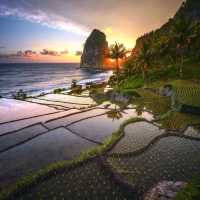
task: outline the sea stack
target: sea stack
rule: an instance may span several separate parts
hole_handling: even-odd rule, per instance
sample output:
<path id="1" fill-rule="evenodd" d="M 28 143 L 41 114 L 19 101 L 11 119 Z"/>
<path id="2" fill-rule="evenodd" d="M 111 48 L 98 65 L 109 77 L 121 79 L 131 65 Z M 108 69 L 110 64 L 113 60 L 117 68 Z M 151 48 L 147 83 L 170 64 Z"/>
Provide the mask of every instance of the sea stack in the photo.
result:
<path id="1" fill-rule="evenodd" d="M 108 43 L 106 40 L 106 35 L 102 32 L 96 29 L 94 29 L 87 39 L 84 46 L 83 53 L 81 57 L 81 62 L 80 67 L 92 68 L 96 69 L 100 69 L 104 68 L 106 58 L 108 54 Z"/>

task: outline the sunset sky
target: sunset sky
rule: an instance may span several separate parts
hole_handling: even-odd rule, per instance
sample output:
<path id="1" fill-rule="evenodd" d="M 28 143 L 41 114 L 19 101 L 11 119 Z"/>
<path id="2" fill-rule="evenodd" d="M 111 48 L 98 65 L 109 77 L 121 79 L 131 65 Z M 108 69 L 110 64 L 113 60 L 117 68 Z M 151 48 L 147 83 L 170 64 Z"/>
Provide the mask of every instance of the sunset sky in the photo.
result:
<path id="1" fill-rule="evenodd" d="M 94 28 L 98 28 L 106 33 L 109 45 L 116 41 L 124 43 L 127 48 L 134 48 L 136 38 L 143 34 L 159 27 L 175 14 L 176 11 L 183 1 L 183 0 L 102 0 L 12 0 L 0 0 L 0 62 L 79 62 L 80 58 L 80 54 L 83 48 L 83 45 L 87 37 Z"/>

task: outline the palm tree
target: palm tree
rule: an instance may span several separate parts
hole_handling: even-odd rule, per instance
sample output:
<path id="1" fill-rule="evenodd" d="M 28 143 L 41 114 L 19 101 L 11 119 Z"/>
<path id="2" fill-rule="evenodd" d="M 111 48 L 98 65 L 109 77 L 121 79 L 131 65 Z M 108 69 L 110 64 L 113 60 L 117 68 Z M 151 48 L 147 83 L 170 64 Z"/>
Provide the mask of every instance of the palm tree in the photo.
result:
<path id="1" fill-rule="evenodd" d="M 136 67 L 137 65 L 137 70 L 141 71 L 142 73 L 144 82 L 146 82 L 147 75 L 148 71 L 151 66 L 151 61 L 153 56 L 151 48 L 150 43 L 149 41 L 144 41 L 140 50 L 137 56 L 136 60 L 137 64 Z"/>
<path id="2" fill-rule="evenodd" d="M 122 59 L 126 57 L 126 52 L 127 52 L 125 47 L 122 43 L 120 44 L 116 42 L 114 43 L 116 44 L 111 45 L 109 50 L 109 54 L 110 58 L 115 59 L 116 61 L 116 68 L 118 74 L 119 71 L 119 59 Z"/>
<path id="3" fill-rule="evenodd" d="M 122 112 L 121 110 L 117 109 L 116 110 L 116 106 L 115 109 L 111 109 L 111 110 L 107 112 L 107 117 L 112 119 L 114 122 L 115 119 L 118 120 L 123 117 Z"/>
<path id="4" fill-rule="evenodd" d="M 136 61 L 134 57 L 132 56 L 133 57 L 129 57 L 125 62 L 123 68 L 124 66 L 124 71 L 125 75 L 130 77 L 130 76 L 134 74 L 135 70 Z"/>
<path id="5" fill-rule="evenodd" d="M 185 53 L 188 49 L 192 39 L 196 36 L 194 32 L 193 24 L 189 18 L 187 18 L 183 15 L 184 16 L 181 16 L 175 20 L 174 21 L 172 26 L 171 33 L 172 40 L 176 45 L 175 47 L 177 56 L 180 56 L 180 63 L 179 74 L 182 79 L 183 73 L 184 57 Z"/>

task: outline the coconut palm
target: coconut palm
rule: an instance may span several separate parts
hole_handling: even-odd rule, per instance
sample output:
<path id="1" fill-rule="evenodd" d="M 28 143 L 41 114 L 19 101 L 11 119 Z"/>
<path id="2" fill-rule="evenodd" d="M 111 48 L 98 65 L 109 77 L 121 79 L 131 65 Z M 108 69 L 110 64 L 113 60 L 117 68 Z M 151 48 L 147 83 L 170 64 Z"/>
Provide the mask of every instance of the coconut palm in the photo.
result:
<path id="1" fill-rule="evenodd" d="M 137 70 L 142 72 L 144 82 L 146 82 L 147 75 L 148 71 L 152 64 L 151 61 L 153 56 L 151 48 L 150 43 L 149 41 L 144 41 L 140 50 L 137 56 L 136 61 L 137 63 L 136 67 L 137 65 Z"/>
<path id="2" fill-rule="evenodd" d="M 123 117 L 122 113 L 123 112 L 115 107 L 115 109 L 113 109 L 107 112 L 107 117 L 112 119 L 114 122 L 114 120 L 118 120 Z"/>
<path id="3" fill-rule="evenodd" d="M 171 30 L 171 34 L 172 40 L 176 45 L 175 47 L 176 49 L 176 53 L 179 57 L 180 59 L 180 63 L 179 72 L 181 79 L 183 75 L 184 56 L 185 52 L 187 51 L 192 39 L 197 36 L 194 34 L 193 24 L 190 19 L 189 19 L 184 16 L 180 16 L 178 19 L 174 20 Z"/>
<path id="4" fill-rule="evenodd" d="M 115 44 L 111 45 L 109 50 L 109 54 L 110 58 L 115 59 L 116 61 L 116 69 L 118 73 L 119 71 L 119 59 L 122 59 L 126 57 L 126 53 L 127 53 L 125 46 L 121 43 L 122 44 L 115 42 Z"/>
<path id="5" fill-rule="evenodd" d="M 135 71 L 136 61 L 134 57 L 130 57 L 125 61 L 124 66 L 124 73 L 125 75 L 130 77 L 130 76 L 134 74 Z"/>

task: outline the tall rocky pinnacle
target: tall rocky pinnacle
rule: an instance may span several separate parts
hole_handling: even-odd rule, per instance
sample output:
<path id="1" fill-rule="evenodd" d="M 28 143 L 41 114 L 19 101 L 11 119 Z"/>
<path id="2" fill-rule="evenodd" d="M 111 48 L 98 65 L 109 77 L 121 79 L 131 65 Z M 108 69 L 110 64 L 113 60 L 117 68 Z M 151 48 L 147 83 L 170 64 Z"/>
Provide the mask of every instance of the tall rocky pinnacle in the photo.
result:
<path id="1" fill-rule="evenodd" d="M 106 35 L 102 32 L 96 29 L 94 29 L 87 39 L 85 43 L 83 53 L 81 57 L 81 61 L 80 66 L 82 67 L 95 68 L 100 69 L 104 67 L 104 62 L 108 53 L 108 43 L 106 40 Z"/>

